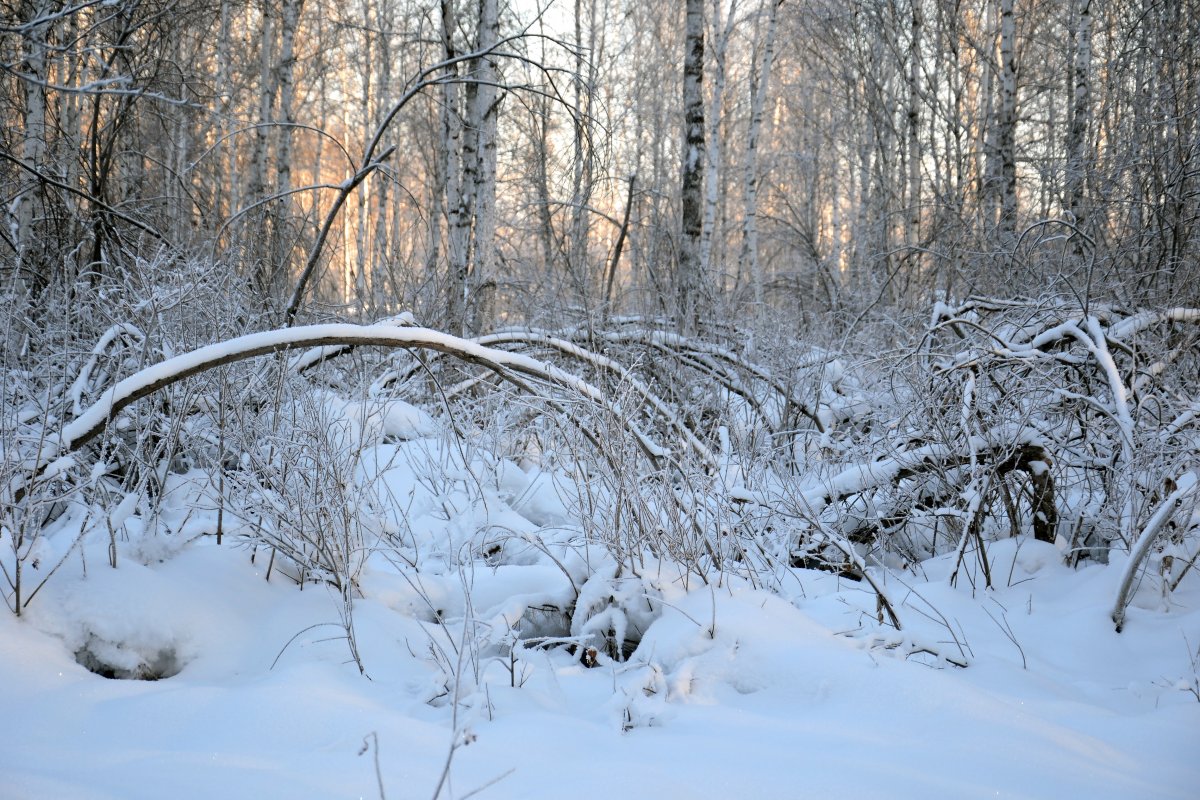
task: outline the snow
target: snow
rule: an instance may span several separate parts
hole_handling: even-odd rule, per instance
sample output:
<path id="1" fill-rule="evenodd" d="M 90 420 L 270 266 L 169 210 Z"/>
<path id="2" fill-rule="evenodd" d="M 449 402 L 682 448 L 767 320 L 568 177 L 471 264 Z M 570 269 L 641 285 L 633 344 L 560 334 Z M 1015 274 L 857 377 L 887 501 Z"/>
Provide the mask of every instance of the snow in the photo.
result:
<path id="1" fill-rule="evenodd" d="M 0 748 L 0 798 L 39 799 L 433 797 L 451 753 L 445 797 L 544 798 L 618 793 L 628 798 L 1192 798 L 1200 781 L 1200 701 L 1200 581 L 1188 579 L 1165 601 L 1147 581 L 1133 587 L 1121 634 L 1108 616 L 1130 566 L 1126 556 L 1069 569 L 1056 546 L 1019 536 L 987 544 L 994 589 L 985 589 L 977 557 L 951 554 L 887 570 L 852 553 L 893 604 L 903 627 L 884 625 L 872 586 L 825 572 L 780 567 L 770 592 L 730 573 L 699 576 L 669 559 L 616 562 L 611 548 L 584 535 L 584 479 L 546 464 L 520 466 L 473 443 L 451 441 L 425 411 L 400 401 L 355 402 L 323 393 L 321 420 L 348 433 L 333 439 L 354 453 L 353 481 L 370 499 L 362 507 L 378 517 L 363 542 L 351 620 L 340 591 L 311 580 L 301 589 L 240 535 L 232 512 L 222 545 L 215 542 L 215 480 L 198 470 L 169 475 L 154 513 L 125 494 L 106 509 L 76 508 L 42 538 L 49 555 L 67 558 L 20 618 L 0 613 L 0 678 L 7 724 Z M 912 453 L 844 472 L 803 492 L 818 504 L 831 491 L 885 480 L 914 459 L 944 452 L 920 447 Z M 566 642 L 597 646 L 598 664 L 588 669 Z M 729 497 L 768 504 L 770 493 L 736 486 Z M 122 677 L 161 675 L 156 681 L 104 678 L 84 668 L 99 664 Z M 118 541 L 117 567 L 109 567 L 110 522 Z M 346 639 L 349 622 L 365 674 L 361 674 Z M 609 632 L 627 659 L 606 653 Z M 1197 484 L 1190 474 L 1179 481 L 1177 494 Z"/>
<path id="2" fill-rule="evenodd" d="M 327 392 L 322 398 L 325 411 L 339 428 L 348 442 L 374 440 L 380 437 L 404 441 L 426 437 L 437 431 L 437 425 L 429 413 L 405 401 L 394 399 L 349 400 Z"/>
<path id="3" fill-rule="evenodd" d="M 997 593 L 1033 663 L 1027 672 L 989 620 L 967 617 L 974 601 L 943 586 L 933 601 L 959 619 L 977 657 L 969 670 L 933 669 L 835 634 L 828 623 L 843 621 L 855 593 L 842 590 L 795 605 L 768 593 L 728 587 L 688 592 L 666 605 L 629 662 L 586 669 L 563 650 L 521 653 L 524 685 L 514 689 L 501 659 L 480 666 L 488 697 L 460 712 L 474 741 L 455 753 L 452 788 L 457 796 L 513 769 L 483 797 L 559 798 L 565 789 L 620 786 L 623 796 L 754 797 L 1191 797 L 1200 773 L 1193 756 L 1200 732 L 1200 705 L 1173 687 L 1185 643 L 1166 634 L 1177 626 L 1200 630 L 1200 619 L 1141 612 L 1129 635 L 1118 636 L 1079 603 L 1112 583 L 1101 567 L 1074 574 L 1025 555 L 1013 569 L 1031 580 Z M 162 564 L 92 569 L 89 579 L 63 582 L 23 620 L 0 618 L 0 673 L 10 725 L 0 756 L 6 798 L 378 797 L 370 754 L 360 757 L 364 736 L 377 735 L 385 790 L 398 796 L 431 796 L 450 742 L 450 708 L 421 702 L 439 683 L 422 654 L 433 629 L 370 596 L 357 604 L 356 622 L 370 681 L 346 663 L 336 627 L 305 629 L 335 619 L 327 594 L 268 583 L 236 548 L 195 547 Z M 179 675 L 157 682 L 105 680 L 82 669 L 71 656 L 87 634 L 143 651 L 170 647 L 185 664 Z M 474 577 L 479 594 L 520 590 L 516 570 Z M 1036 612 L 1027 615 L 1018 598 L 1028 597 Z M 547 577 L 533 569 L 528 584 Z"/>
<path id="4" fill-rule="evenodd" d="M 1200 704 L 1176 685 L 1192 678 L 1187 646 L 1200 640 L 1200 613 L 1133 607 L 1127 632 L 1116 635 L 1103 610 L 1119 575 L 1112 567 L 1067 570 L 1052 545 L 1007 539 L 992 546 L 993 570 L 1010 578 L 981 602 L 975 590 L 945 584 L 950 558 L 929 563 L 925 576 L 885 576 L 911 630 L 887 640 L 854 634 L 875 611 L 866 589 L 828 574 L 797 570 L 790 599 L 729 582 L 687 589 L 667 571 L 656 585 L 662 602 L 644 603 L 650 585 L 597 568 L 579 601 L 628 610 L 643 602 L 644 637 L 627 663 L 601 655 L 599 668 L 587 669 L 565 650 L 518 646 L 514 668 L 505 652 L 484 647 L 458 677 L 459 709 L 445 695 L 454 680 L 430 653 L 459 645 L 469 605 L 494 641 L 501 619 L 511 627 L 525 608 L 569 600 L 570 586 L 561 571 L 544 563 L 422 575 L 419 589 L 385 566 L 367 568 L 353 618 L 368 678 L 349 663 L 334 592 L 265 581 L 264 562 L 241 549 L 204 540 L 160 561 L 123 560 L 112 570 L 99 558 L 50 582 L 24 618 L 0 617 L 0 678 L 10 725 L 0 755 L 5 798 L 378 797 L 371 752 L 360 757 L 367 736 L 377 737 L 384 790 L 397 796 L 432 796 L 453 736 L 452 719 L 470 743 L 455 750 L 449 796 L 459 796 L 511 771 L 481 796 L 555 799 L 577 789 L 620 790 L 625 797 L 758 797 L 1192 797 L 1200 772 L 1193 755 L 1200 738 Z M 85 670 L 73 655 L 83 647 L 130 669 L 159 658 L 178 664 L 179 674 L 154 682 L 104 679 Z M 965 670 L 903 658 L 912 641 L 952 647 L 934 615 L 915 610 L 928 603 L 946 617 L 974 657 Z M 421 598 L 437 598 L 444 627 L 416 608 Z"/>

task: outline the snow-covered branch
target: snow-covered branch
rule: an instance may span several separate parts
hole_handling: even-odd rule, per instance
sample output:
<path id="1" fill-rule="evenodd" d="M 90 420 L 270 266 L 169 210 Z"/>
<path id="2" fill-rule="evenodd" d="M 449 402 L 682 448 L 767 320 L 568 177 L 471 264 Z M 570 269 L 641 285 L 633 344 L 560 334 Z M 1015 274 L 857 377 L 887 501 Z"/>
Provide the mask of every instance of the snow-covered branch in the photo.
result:
<path id="1" fill-rule="evenodd" d="M 63 428 L 57 438 L 51 437 L 37 459 L 33 472 L 39 474 L 55 459 L 78 449 L 99 435 L 119 412 L 133 403 L 161 389 L 218 366 L 291 349 L 336 346 L 372 346 L 434 350 L 488 368 L 502 378 L 523 388 L 527 385 L 514 376 L 521 375 L 537 379 L 614 412 L 614 417 L 633 435 L 642 451 L 654 461 L 670 452 L 655 442 L 631 420 L 617 412 L 599 389 L 580 378 L 554 366 L 524 355 L 496 349 L 427 328 L 378 325 L 326 324 L 282 329 L 246 335 L 197 349 L 146 368 L 120 381 Z M 14 496 L 20 498 L 24 485 L 13 487 Z"/>
<path id="2" fill-rule="evenodd" d="M 1176 487 L 1161 504 L 1146 524 L 1137 540 L 1132 547 L 1119 584 L 1116 602 L 1111 613 L 1111 617 L 1118 633 L 1123 629 L 1126 609 L 1131 598 L 1134 580 L 1158 535 L 1186 498 L 1194 492 L 1200 484 L 1200 480 L 1193 471 L 1179 477 L 1175 482 Z"/>

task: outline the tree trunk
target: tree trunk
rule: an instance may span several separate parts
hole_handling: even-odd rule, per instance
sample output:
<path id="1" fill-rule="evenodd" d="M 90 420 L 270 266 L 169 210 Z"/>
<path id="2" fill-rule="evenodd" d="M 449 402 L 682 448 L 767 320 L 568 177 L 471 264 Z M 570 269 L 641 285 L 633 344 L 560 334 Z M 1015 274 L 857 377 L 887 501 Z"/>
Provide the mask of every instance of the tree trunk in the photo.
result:
<path id="1" fill-rule="evenodd" d="M 361 315 L 369 313 L 370 293 L 368 278 L 371 267 L 370 219 L 369 186 L 365 183 L 356 188 L 357 212 L 355 228 L 354 250 L 355 256 L 353 271 L 354 298 Z M 360 87 L 359 94 L 359 112 L 367 128 L 363 132 L 365 142 L 370 140 L 373 117 L 371 99 L 374 93 L 372 64 L 376 57 L 373 38 L 374 32 L 371 15 L 371 0 L 364 0 L 361 7 L 362 64 L 359 68 Z"/>
<path id="2" fill-rule="evenodd" d="M 713 79 L 712 97 L 707 117 L 705 199 L 701 249 L 701 269 L 707 272 L 712 265 L 713 240 L 716 235 L 717 210 L 720 198 L 720 182 L 722 154 L 720 129 L 724 112 L 724 103 L 726 88 L 726 58 L 729 40 L 732 34 L 738 6 L 738 0 L 731 0 L 728 17 L 723 19 L 722 6 L 724 0 L 711 0 L 713 45 L 712 75 Z M 775 0 L 769 0 L 769 4 L 773 6 Z"/>
<path id="3" fill-rule="evenodd" d="M 465 298 L 467 289 L 469 236 L 470 230 L 469 199 L 465 196 L 468 188 L 462 165 L 466 162 L 462 119 L 458 116 L 459 88 L 452 80 L 443 84 L 442 103 L 442 147 L 446 166 L 445 185 L 448 237 L 448 263 L 447 298 L 445 328 L 456 336 L 464 333 L 466 321 Z M 457 57 L 454 35 L 457 19 L 455 0 L 441 0 L 443 55 L 447 60 Z M 447 70 L 447 78 L 452 79 L 457 76 L 457 68 L 451 65 Z"/>
<path id="4" fill-rule="evenodd" d="M 592 104 L 594 71 L 594 52 L 596 20 L 594 0 L 589 3 L 587 42 L 584 38 L 584 13 L 582 0 L 574 0 L 574 34 L 575 60 L 573 80 L 573 174 L 570 210 L 571 218 L 566 266 L 579 304 L 586 309 L 589 305 L 590 271 L 588 261 L 590 222 L 587 208 L 592 197 L 593 145 Z"/>
<path id="5" fill-rule="evenodd" d="M 49 24 L 41 24 L 28 29 L 22 40 L 24 47 L 24 69 L 29 77 L 22 82 L 24 93 L 23 135 L 21 156 L 27 165 L 40 169 L 46 159 L 48 138 L 46 86 Z M 17 267 L 15 287 L 20 295 L 31 290 L 35 295 L 49 283 L 50 276 L 45 274 L 46 265 L 34 254 L 34 248 L 39 239 L 37 221 L 44 200 L 41 182 L 28 176 L 21 176 L 28 185 L 18 194 L 15 204 L 15 241 L 17 252 Z M 50 0 L 37 0 L 24 9 L 29 20 L 39 19 L 49 13 L 51 6 Z"/>
<path id="6" fill-rule="evenodd" d="M 230 122 L 233 94 L 231 75 L 232 26 L 230 0 L 221 0 L 220 6 L 216 64 L 217 92 L 216 136 L 222 144 L 216 156 L 219 160 L 213 187 L 212 206 L 218 218 L 226 219 L 238 205 L 236 173 L 236 148 L 233 143 L 226 140 L 232 129 Z"/>
<path id="7" fill-rule="evenodd" d="M 1091 0 L 1077 0 L 1077 14 L 1074 31 L 1075 45 L 1073 56 L 1071 122 L 1067 140 L 1066 189 L 1068 210 L 1073 222 L 1081 232 L 1085 232 L 1088 220 L 1084 202 L 1087 166 L 1086 152 L 1088 132 L 1091 120 L 1090 105 L 1091 35 Z M 1075 236 L 1073 240 L 1076 257 L 1083 257 L 1083 236 Z"/>
<path id="8" fill-rule="evenodd" d="M 1007 247 L 1014 243 L 1017 209 L 1016 147 L 1017 101 L 1017 67 L 1015 45 L 1015 33 L 1014 0 L 1001 0 L 1001 26 L 1000 49 L 1001 71 L 1000 104 L 998 119 L 998 156 L 1000 161 L 1001 197 L 1000 235 L 1002 244 Z"/>
<path id="9" fill-rule="evenodd" d="M 920 3 L 913 0 L 911 11 L 911 25 L 907 87 L 907 158 L 908 176 L 907 209 L 905 238 L 911 266 L 918 271 L 920 267 L 921 186 L 922 182 L 921 166 L 922 152 L 920 137 L 920 112 L 921 39 L 923 24 Z"/>
<path id="10" fill-rule="evenodd" d="M 561 249 L 555 231 L 550 186 L 550 147 L 549 134 L 551 107 L 551 100 L 546 97 L 535 98 L 536 117 L 534 123 L 537 132 L 534 156 L 535 160 L 535 176 L 537 199 L 537 211 L 542 257 L 542 270 L 548 286 L 554 279 L 554 270 L 556 255 Z"/>
<path id="11" fill-rule="evenodd" d="M 768 0 L 768 18 L 761 63 L 757 67 L 757 75 L 751 75 L 751 113 L 746 143 L 746 159 L 744 185 L 744 209 L 743 238 L 739 272 L 750 276 L 755 307 L 761 311 L 764 302 L 763 277 L 758 254 L 757 206 L 758 202 L 758 148 L 769 81 L 774 55 L 774 44 L 777 26 L 777 12 L 782 0 Z M 835 203 L 834 214 L 839 211 Z"/>
<path id="12" fill-rule="evenodd" d="M 249 202 L 256 202 L 266 196 L 270 136 L 276 90 L 276 73 L 272 67 L 274 54 L 275 26 L 273 0 L 264 0 L 261 4 L 262 20 L 260 42 L 259 108 L 250 167 L 248 198 Z M 274 275 L 270 247 L 261 247 L 257 249 L 254 279 L 255 288 L 264 303 L 270 297 Z M 268 228 L 265 216 L 260 230 L 265 232 Z"/>
<path id="13" fill-rule="evenodd" d="M 283 196 L 275 202 L 271 214 L 271 230 L 270 253 L 272 273 L 275 283 L 287 274 L 287 224 L 292 206 L 291 198 L 285 194 L 292 189 L 292 146 L 293 126 L 296 121 L 294 108 L 295 88 L 295 40 L 305 0 L 282 0 L 280 28 L 280 49 L 278 63 L 275 70 L 279 102 L 279 120 L 282 124 L 277 128 L 276 153 L 276 185 L 273 190 Z"/>
<path id="14" fill-rule="evenodd" d="M 1001 171 L 999 153 L 999 127 L 996 123 L 996 102 L 997 70 L 994 66 L 995 50 L 996 2 L 989 0 L 986 4 L 984 28 L 987 43 L 982 70 L 981 105 L 979 112 L 981 123 L 975 126 L 976 136 L 975 148 L 976 156 L 975 172 L 978 182 L 979 209 L 982 223 L 980 234 L 981 238 L 992 235 L 997 224 L 998 212 L 998 189 Z"/>
<path id="15" fill-rule="evenodd" d="M 469 285 L 467 326 L 470 331 L 480 332 L 486 324 L 488 296 L 491 292 L 490 282 L 494 281 L 496 211 L 498 108 L 498 69 L 494 55 L 488 54 L 478 59 L 475 72 L 478 79 L 469 124 L 478 131 L 476 151 L 478 163 L 474 173 L 475 185 L 474 263 Z M 479 0 L 477 50 L 484 51 L 494 48 L 499 40 L 498 0 Z"/>
<path id="16" fill-rule="evenodd" d="M 704 264 L 700 253 L 703 230 L 705 146 L 703 80 L 704 56 L 704 0 L 686 0 L 686 18 L 683 96 L 685 124 L 681 188 L 682 226 L 679 256 L 677 322 L 682 332 L 691 336 L 697 332 L 706 313 Z"/>
<path id="17" fill-rule="evenodd" d="M 392 238 L 388 231 L 391 220 L 389 196 L 390 183 L 384 173 L 377 173 L 371 177 L 373 225 L 373 232 L 371 248 L 371 289 L 367 311 L 368 318 L 377 318 L 387 313 L 391 303 L 391 298 L 398 294 L 396 285 L 392 278 Z M 387 0 L 378 0 L 376 5 L 375 22 L 378 40 L 374 61 L 375 71 L 375 95 L 380 100 L 376 103 L 377 115 L 380 104 L 390 104 L 392 93 L 392 76 L 391 71 L 393 56 L 391 45 L 393 12 Z"/>

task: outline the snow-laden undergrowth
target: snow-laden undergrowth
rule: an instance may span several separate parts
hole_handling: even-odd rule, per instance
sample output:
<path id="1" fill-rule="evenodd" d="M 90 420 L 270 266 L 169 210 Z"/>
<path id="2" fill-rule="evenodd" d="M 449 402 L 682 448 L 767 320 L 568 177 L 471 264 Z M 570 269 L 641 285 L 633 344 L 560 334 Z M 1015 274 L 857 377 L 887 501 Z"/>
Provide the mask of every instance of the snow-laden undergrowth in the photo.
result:
<path id="1" fill-rule="evenodd" d="M 112 397 L 165 375 L 104 369 L 126 328 L 93 347 L 66 393 L 65 419 L 30 401 L 5 418 L 3 546 L 9 613 L 0 618 L 0 680 L 11 725 L 0 753 L 1 796 L 18 798 L 313 797 L 556 797 L 583 792 L 638 797 L 1192 797 L 1200 781 L 1200 578 L 1197 561 L 1195 412 L 1174 369 L 1196 362 L 1167 329 L 1188 316 L 1071 317 L 993 324 L 982 307 L 939 308 L 905 381 L 815 348 L 767 366 L 732 348 L 624 327 L 605 335 L 511 331 L 471 343 L 403 328 L 355 333 L 347 343 L 436 342 L 440 353 L 470 356 L 485 372 L 406 358 L 337 365 L 346 350 L 320 338 L 318 348 L 265 368 L 223 363 L 215 380 L 174 383 L 159 405 L 112 406 Z M 1127 358 L 1133 337 L 1154 328 L 1160 360 Z M 946 331 L 962 340 L 939 352 Z"/>

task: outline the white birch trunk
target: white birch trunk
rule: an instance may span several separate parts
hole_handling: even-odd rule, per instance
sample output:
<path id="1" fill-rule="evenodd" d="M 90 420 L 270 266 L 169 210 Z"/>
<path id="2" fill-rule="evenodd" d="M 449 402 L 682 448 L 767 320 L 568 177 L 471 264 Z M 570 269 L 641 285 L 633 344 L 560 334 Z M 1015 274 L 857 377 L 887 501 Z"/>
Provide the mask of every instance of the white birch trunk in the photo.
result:
<path id="1" fill-rule="evenodd" d="M 276 157 L 276 192 L 283 194 L 292 189 L 292 148 L 293 126 L 296 121 L 294 108 L 295 90 L 295 41 L 305 0 L 282 0 L 280 27 L 280 52 L 276 70 L 279 104 L 279 120 L 282 124 L 277 130 Z M 278 200 L 274 210 L 275 228 L 272 232 L 273 240 L 273 256 L 283 261 L 282 242 L 284 235 L 280 228 L 290 215 L 291 201 L 286 196 Z M 278 269 L 286 266 L 282 263 L 276 263 Z"/>
<path id="2" fill-rule="evenodd" d="M 777 11 L 781 0 L 767 0 L 768 17 L 762 59 L 751 82 L 751 113 L 746 145 L 746 159 L 744 185 L 744 212 L 742 249 L 740 258 L 741 266 L 739 271 L 750 276 L 755 307 L 761 309 L 764 301 L 763 278 L 758 252 L 757 206 L 758 202 L 758 157 L 759 141 L 774 54 L 774 47 L 777 25 Z"/>
<path id="3" fill-rule="evenodd" d="M 227 218 L 237 206 L 236 151 L 235 143 L 226 139 L 231 131 L 229 114 L 233 97 L 231 77 L 231 46 L 232 30 L 230 0 L 220 0 L 219 23 L 217 49 L 217 90 L 218 112 L 216 116 L 217 138 L 222 144 L 217 153 L 218 162 L 217 177 L 214 183 L 212 204 L 219 218 Z"/>
<path id="4" fill-rule="evenodd" d="M 471 122 L 478 130 L 478 165 L 476 172 L 474 246 L 475 261 L 469 286 L 469 325 L 472 331 L 479 332 L 485 324 L 488 283 L 494 280 L 496 208 L 498 110 L 498 88 L 499 75 L 495 57 L 489 54 L 480 58 L 476 71 L 479 82 L 474 98 L 475 106 L 470 114 Z M 499 38 L 499 17 L 497 0 L 479 0 L 478 50 L 484 51 L 494 48 Z"/>
<path id="5" fill-rule="evenodd" d="M 266 193 L 266 179 L 270 137 L 270 125 L 273 120 L 273 111 L 275 92 L 274 72 L 272 68 L 275 36 L 275 24 L 272 0 L 264 0 L 261 4 L 261 15 L 257 125 L 254 131 L 254 144 L 251 158 L 248 190 L 251 200 L 260 199 Z"/>
<path id="6" fill-rule="evenodd" d="M 391 219 L 391 204 L 389 200 L 390 181 L 382 174 L 377 172 L 369 179 L 374 195 L 372 202 L 373 226 L 371 281 L 372 286 L 370 318 L 377 318 L 388 312 L 389 296 L 396 296 L 396 287 L 391 279 L 392 239 L 389 230 Z M 392 95 L 392 74 L 391 70 L 393 54 L 391 44 L 393 15 L 389 0 L 378 0 L 376 6 L 375 23 L 378 33 L 378 42 L 373 63 L 375 67 L 375 95 L 385 103 L 389 102 Z"/>
<path id="7" fill-rule="evenodd" d="M 444 119 L 447 113 L 443 105 L 438 114 L 437 123 L 436 153 L 433 157 L 427 206 L 429 210 L 426 216 L 428 222 L 425 261 L 425 279 L 436 285 L 436 277 L 439 273 L 442 248 L 442 218 L 445 213 L 447 156 L 445 152 L 446 142 L 443 137 Z"/>
<path id="8" fill-rule="evenodd" d="M 465 162 L 464 126 L 459 115 L 459 87 L 453 82 L 443 83 L 442 104 L 442 145 L 446 172 L 445 191 L 447 214 L 448 264 L 446 329 L 455 334 L 465 333 L 465 307 L 468 272 L 468 256 L 470 225 L 470 200 L 467 196 L 468 181 L 462 166 Z M 455 0 L 441 0 L 443 52 L 446 59 L 454 58 L 458 54 L 453 40 L 458 18 Z M 447 67 L 447 77 L 457 74 L 457 67 Z"/>
<path id="9" fill-rule="evenodd" d="M 549 170 L 550 150 L 549 136 L 550 102 L 549 98 L 538 98 L 539 118 L 537 122 L 536 183 L 538 214 L 542 252 L 543 267 L 547 280 L 552 279 L 555 256 L 558 246 L 555 232 L 551 199 Z"/>
<path id="10" fill-rule="evenodd" d="M 573 169 L 570 234 L 567 267 L 579 304 L 588 307 L 588 267 L 587 263 L 589 220 L 586 208 L 590 200 L 591 188 L 591 138 L 592 132 L 590 108 L 591 84 L 587 70 L 593 48 L 595 2 L 590 3 L 588 42 L 584 42 L 582 0 L 574 0 L 574 34 L 575 60 L 573 80 Z"/>
<path id="11" fill-rule="evenodd" d="M 713 38 L 712 81 L 713 85 L 710 106 L 707 114 L 705 196 L 704 216 L 700 256 L 702 269 L 707 272 L 711 266 L 719 197 L 722 153 L 720 131 L 723 116 L 727 80 L 726 75 L 726 60 L 728 45 L 736 18 L 738 0 L 732 0 L 727 18 L 723 16 L 723 0 L 712 0 L 711 27 Z"/>
<path id="12" fill-rule="evenodd" d="M 357 186 L 356 193 L 357 216 L 355 230 L 355 294 L 359 311 L 365 316 L 369 314 L 370 294 L 369 279 L 371 259 L 371 247 L 369 239 L 370 200 L 370 188 L 373 178 Z M 363 122 L 364 140 L 370 140 L 373 123 L 371 103 L 374 88 L 372 84 L 373 72 L 371 66 L 375 58 L 370 0 L 364 0 L 362 7 L 362 48 L 363 62 L 359 67 L 360 86 L 359 113 Z"/>
<path id="13" fill-rule="evenodd" d="M 24 161 L 34 167 L 41 167 L 46 159 L 48 145 L 46 82 L 49 25 L 43 24 L 29 30 L 23 39 L 25 64 L 24 69 L 31 78 L 21 82 L 25 101 L 21 155 Z M 43 266 L 31 254 L 33 244 L 38 240 L 37 217 L 42 201 L 41 183 L 22 174 L 23 189 L 15 200 L 13 240 L 17 247 L 17 287 L 19 291 L 31 288 L 36 289 L 45 284 L 49 276 L 42 274 Z M 38 19 L 49 13 L 51 6 L 50 0 L 37 0 L 27 8 L 29 19 Z"/>
<path id="14" fill-rule="evenodd" d="M 1086 152 L 1088 132 L 1091 120 L 1090 105 L 1091 41 L 1091 0 L 1077 0 L 1078 10 L 1074 32 L 1075 40 L 1073 75 L 1071 123 L 1067 140 L 1066 189 L 1068 210 L 1075 225 L 1082 231 L 1087 225 L 1087 213 L 1084 207 L 1084 198 L 1086 178 Z M 1083 256 L 1083 238 L 1077 235 L 1073 240 L 1076 256 Z"/>
<path id="15" fill-rule="evenodd" d="M 69 89 L 60 93 L 60 121 L 59 132 L 61 139 L 59 162 L 61 178 L 66 185 L 79 186 L 82 175 L 80 165 L 80 150 L 83 140 L 81 109 L 82 96 L 78 93 L 70 90 L 80 85 L 80 67 L 83 59 L 76 43 L 80 32 L 80 13 L 68 15 L 63 22 L 61 40 L 64 44 L 59 57 L 59 82 Z"/>
<path id="16" fill-rule="evenodd" d="M 273 68 L 275 35 L 275 10 L 272 5 L 272 0 L 264 0 L 261 4 L 262 15 L 260 37 L 260 66 L 257 126 L 254 130 L 254 141 L 251 159 L 248 192 L 250 202 L 262 199 L 267 194 L 267 178 L 271 127 L 276 89 L 275 72 Z M 271 262 L 271 248 L 267 246 L 258 250 L 255 271 L 255 288 L 264 300 L 270 296 L 275 268 Z M 267 231 L 265 221 L 262 230 Z"/>
<path id="17" fill-rule="evenodd" d="M 1001 77 L 1000 105 L 998 119 L 998 155 L 1000 163 L 1001 193 L 1001 207 L 1000 230 L 1002 240 L 1006 245 L 1010 244 L 1015 234 L 1017 210 L 1016 173 L 1017 75 L 1015 31 L 1014 0 L 1001 0 L 1001 34 L 1000 43 Z"/>
<path id="18" fill-rule="evenodd" d="M 704 274 L 700 251 L 703 228 L 705 140 L 703 82 L 705 23 L 704 18 L 704 0 L 687 0 L 683 92 L 685 123 L 681 187 L 682 223 L 678 279 L 678 323 L 683 333 L 695 334 L 704 315 Z"/>
<path id="19" fill-rule="evenodd" d="M 541 273 L 545 288 L 553 287 L 556 277 L 554 267 L 555 253 L 560 251 L 554 227 L 550 185 L 550 139 L 549 134 L 552 102 L 549 97 L 538 95 L 530 100 L 532 123 L 534 130 L 532 137 L 536 202 L 537 206 L 538 236 L 541 252 Z M 546 61 L 547 49 L 545 39 L 538 36 L 541 60 Z M 544 18 L 538 17 L 539 35 L 545 35 Z"/>
<path id="20" fill-rule="evenodd" d="M 913 0 L 911 11 L 911 29 L 909 47 L 909 62 L 907 107 L 908 159 L 908 189 L 905 239 L 913 266 L 920 268 L 920 258 L 921 187 L 922 181 L 921 165 L 920 118 L 921 93 L 920 89 L 921 39 L 923 25 L 920 2 Z"/>
<path id="21" fill-rule="evenodd" d="M 986 234 L 997 225 L 998 205 L 997 198 L 1000 179 L 998 128 L 995 122 L 997 71 L 993 66 L 995 55 L 996 3 L 990 0 L 986 3 L 985 34 L 989 43 L 987 62 L 983 68 L 982 103 L 980 114 L 981 124 L 976 126 L 976 172 L 978 183 L 980 205 Z"/>

